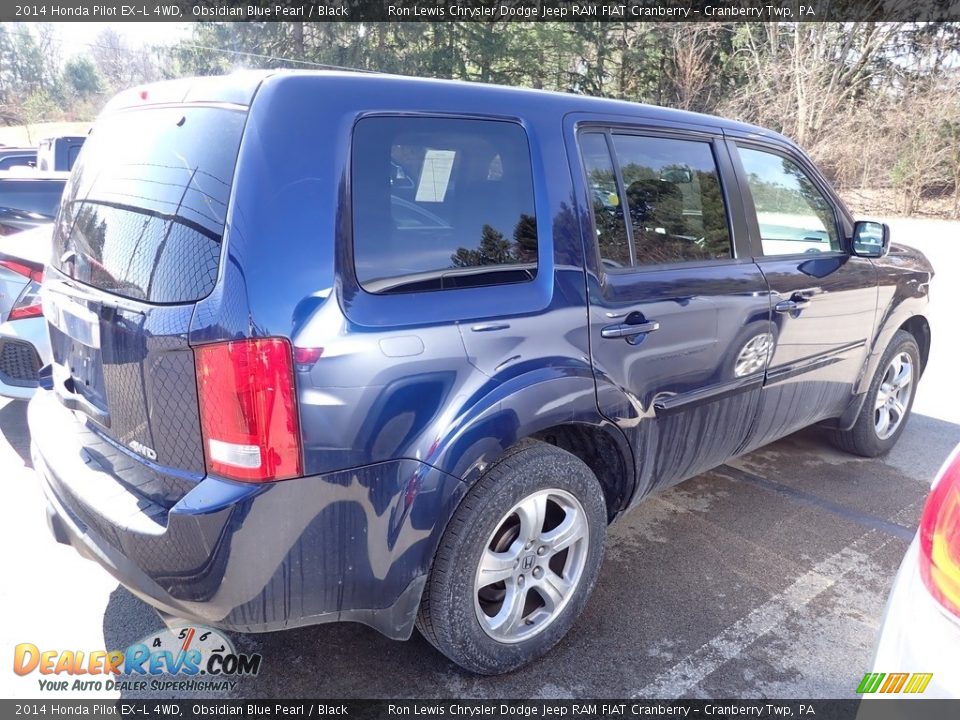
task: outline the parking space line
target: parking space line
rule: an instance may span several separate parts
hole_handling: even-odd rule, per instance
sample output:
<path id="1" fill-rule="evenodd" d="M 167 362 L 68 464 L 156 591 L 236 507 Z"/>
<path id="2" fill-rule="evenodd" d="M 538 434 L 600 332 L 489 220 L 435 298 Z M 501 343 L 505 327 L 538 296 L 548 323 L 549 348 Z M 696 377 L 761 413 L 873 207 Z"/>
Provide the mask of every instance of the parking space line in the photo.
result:
<path id="1" fill-rule="evenodd" d="M 726 628 L 712 639 L 661 674 L 633 695 L 634 698 L 658 698 L 681 697 L 727 662 L 742 654 L 744 650 L 769 632 L 784 624 L 791 615 L 838 582 L 852 568 L 861 567 L 869 560 L 868 556 L 852 547 L 873 534 L 868 532 L 849 546 L 822 560 L 783 591 L 777 594 L 742 618 Z"/>
<path id="2" fill-rule="evenodd" d="M 917 529 L 909 527 L 845 506 L 793 487 L 775 482 L 730 465 L 723 465 L 714 471 L 735 480 L 739 480 L 788 497 L 804 504 L 830 512 L 865 527 L 891 535 L 907 542 L 911 542 Z"/>

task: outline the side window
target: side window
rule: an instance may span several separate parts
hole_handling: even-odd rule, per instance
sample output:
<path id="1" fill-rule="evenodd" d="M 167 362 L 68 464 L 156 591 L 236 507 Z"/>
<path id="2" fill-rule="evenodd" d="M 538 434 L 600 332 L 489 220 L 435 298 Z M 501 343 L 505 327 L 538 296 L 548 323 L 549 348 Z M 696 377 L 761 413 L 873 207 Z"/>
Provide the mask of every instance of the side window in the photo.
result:
<path id="1" fill-rule="evenodd" d="M 636 264 L 641 265 L 732 258 L 731 242 L 717 166 L 709 143 L 705 142 L 629 135 L 613 135 L 614 146 L 623 181 L 633 237 Z"/>
<path id="2" fill-rule="evenodd" d="M 513 283 L 532 280 L 536 276 L 538 246 L 530 153 L 524 129 L 513 122 L 435 118 L 374 117 L 360 120 L 354 129 L 351 177 L 354 261 L 358 281 L 367 292 L 397 293 Z"/>
<path id="3" fill-rule="evenodd" d="M 841 246 L 834 207 L 799 165 L 788 158 L 772 153 L 739 146 L 739 153 L 755 205 L 764 255 L 776 255 L 841 251 Z"/>
<path id="4" fill-rule="evenodd" d="M 604 266 L 610 268 L 628 267 L 632 264 L 628 237 L 613 164 L 604 133 L 585 133 L 580 135 L 580 148 L 587 175 L 588 190 L 591 196 L 594 221 L 601 261 Z"/>

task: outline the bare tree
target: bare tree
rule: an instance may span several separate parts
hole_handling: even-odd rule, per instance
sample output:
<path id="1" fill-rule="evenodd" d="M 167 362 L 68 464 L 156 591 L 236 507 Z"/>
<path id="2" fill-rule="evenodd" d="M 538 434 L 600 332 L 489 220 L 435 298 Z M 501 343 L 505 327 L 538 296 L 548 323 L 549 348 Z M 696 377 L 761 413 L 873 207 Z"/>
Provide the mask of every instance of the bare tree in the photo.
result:
<path id="1" fill-rule="evenodd" d="M 118 91 L 139 84 L 155 81 L 163 77 L 155 49 L 151 46 L 131 47 L 113 28 L 106 28 L 99 33 L 91 48 L 91 53 L 100 76 L 105 79 L 111 90 Z"/>
<path id="2" fill-rule="evenodd" d="M 714 106 L 712 74 L 709 70 L 710 60 L 716 52 L 717 42 L 722 29 L 717 23 L 683 23 L 671 26 L 668 37 L 670 46 L 673 50 L 672 62 L 667 65 L 666 75 L 674 91 L 673 104 L 681 109 L 698 111 Z"/>

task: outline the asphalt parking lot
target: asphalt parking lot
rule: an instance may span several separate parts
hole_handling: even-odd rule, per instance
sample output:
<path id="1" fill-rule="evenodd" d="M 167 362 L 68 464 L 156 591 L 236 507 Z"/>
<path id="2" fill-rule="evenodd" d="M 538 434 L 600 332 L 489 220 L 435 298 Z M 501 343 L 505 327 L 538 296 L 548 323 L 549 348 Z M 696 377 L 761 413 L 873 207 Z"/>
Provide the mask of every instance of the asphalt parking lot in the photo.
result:
<path id="1" fill-rule="evenodd" d="M 329 625 L 263 635 L 232 635 L 238 650 L 263 654 L 261 674 L 241 681 L 231 696 L 255 698 L 294 697 L 542 698 L 583 697 L 851 697 L 869 664 L 887 593 L 916 525 L 931 477 L 960 437 L 960 388 L 955 369 L 960 343 L 950 310 L 960 304 L 960 222 L 893 221 L 894 238 L 920 247 L 937 267 L 930 313 L 934 345 L 909 424 L 896 449 L 883 460 L 863 460 L 832 449 L 817 429 L 806 430 L 689 481 L 645 503 L 612 528 L 600 580 L 587 609 L 568 637 L 544 660 L 505 677 L 483 678 L 463 673 L 416 635 L 407 643 L 392 642 L 360 625 Z M 0 697 L 40 697 L 36 675 L 17 677 L 8 666 L 15 644 L 28 641 L 46 649 L 122 649 L 162 626 L 157 616 L 96 566 L 51 539 L 44 523 L 42 498 L 30 466 L 24 404 L 0 401 L 0 525 L 4 578 L 0 586 Z"/>

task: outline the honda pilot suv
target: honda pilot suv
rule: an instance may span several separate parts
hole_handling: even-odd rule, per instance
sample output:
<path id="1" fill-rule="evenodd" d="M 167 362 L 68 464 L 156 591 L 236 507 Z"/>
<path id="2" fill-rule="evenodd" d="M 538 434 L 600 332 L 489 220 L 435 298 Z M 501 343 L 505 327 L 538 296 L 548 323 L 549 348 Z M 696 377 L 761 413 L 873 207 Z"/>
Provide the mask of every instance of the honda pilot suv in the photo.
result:
<path id="1" fill-rule="evenodd" d="M 168 617 L 248 633 L 335 621 L 357 621 L 404 640 L 417 628 L 434 646 L 465 668 L 488 675 L 514 669 L 544 654 L 564 636 L 583 609 L 599 573 L 607 525 L 649 495 L 813 423 L 827 423 L 840 446 L 862 456 L 880 456 L 902 435 L 931 342 L 926 312 L 931 268 L 921 253 L 890 243 L 886 225 L 855 221 L 803 152 L 777 133 L 717 118 L 609 100 L 490 86 L 351 73 L 276 72 L 176 81 L 134 89 L 111 100 L 84 145 L 65 192 L 41 293 L 54 356 L 29 407 L 33 462 L 43 482 L 51 530 Z"/>

